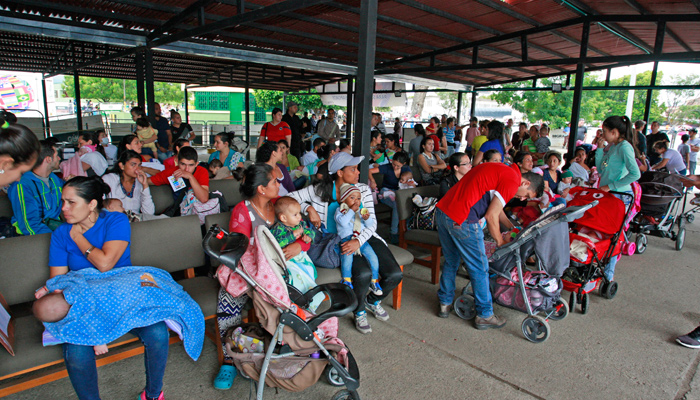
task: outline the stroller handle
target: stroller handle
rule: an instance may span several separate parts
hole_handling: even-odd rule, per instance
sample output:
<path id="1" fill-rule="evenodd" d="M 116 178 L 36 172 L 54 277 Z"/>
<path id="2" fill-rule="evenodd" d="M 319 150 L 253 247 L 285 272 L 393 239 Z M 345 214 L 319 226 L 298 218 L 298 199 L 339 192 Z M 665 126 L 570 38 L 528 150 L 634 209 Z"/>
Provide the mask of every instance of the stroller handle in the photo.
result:
<path id="1" fill-rule="evenodd" d="M 247 249 L 249 241 L 247 237 L 239 233 L 228 233 L 216 224 L 208 230 L 203 239 L 202 243 L 205 253 L 220 263 L 225 265 L 233 271 L 236 271 L 238 262 Z M 211 243 L 215 240 L 223 240 L 220 250 L 214 250 Z"/>

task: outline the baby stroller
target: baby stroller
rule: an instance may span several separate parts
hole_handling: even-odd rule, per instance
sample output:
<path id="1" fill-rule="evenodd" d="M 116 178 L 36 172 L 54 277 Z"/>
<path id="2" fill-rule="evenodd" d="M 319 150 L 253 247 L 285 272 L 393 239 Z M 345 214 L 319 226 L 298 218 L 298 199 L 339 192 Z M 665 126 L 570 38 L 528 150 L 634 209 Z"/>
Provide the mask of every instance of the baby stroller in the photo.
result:
<path id="1" fill-rule="evenodd" d="M 338 321 L 336 317 L 342 317 L 356 308 L 358 303 L 354 292 L 345 285 L 338 283 L 319 285 L 303 294 L 287 283 L 288 279 L 283 252 L 269 230 L 262 225 L 255 233 L 255 246 L 249 246 L 249 238 L 237 233 L 228 233 L 214 224 L 203 238 L 204 251 L 211 257 L 230 269 L 230 275 L 226 290 L 237 296 L 247 291 L 253 300 L 253 304 L 262 328 L 272 336 L 263 352 L 230 353 L 234 363 L 241 374 L 257 381 L 257 399 L 262 400 L 265 386 L 280 387 L 292 391 L 300 391 L 313 385 L 324 372 L 329 383 L 334 386 L 345 386 L 347 390 L 341 390 L 334 395 L 333 400 L 359 400 L 359 371 L 353 356 L 337 337 Z M 321 292 L 328 299 L 319 308 L 325 311 L 314 314 L 306 310 L 312 299 Z"/>
<path id="2" fill-rule="evenodd" d="M 499 304 L 529 314 L 522 322 L 521 328 L 525 338 L 534 343 L 544 342 L 550 335 L 549 319 L 560 320 L 566 317 L 569 310 L 566 301 L 560 298 L 561 286 L 560 277 L 568 265 L 568 243 L 565 239 L 568 228 L 568 222 L 578 218 L 595 204 L 590 204 L 580 207 L 565 208 L 561 205 L 553 207 L 523 230 L 512 241 L 498 248 L 490 258 L 489 267 L 491 273 L 490 288 L 494 301 Z M 455 299 L 453 307 L 459 317 L 468 320 L 474 318 L 476 314 L 474 295 L 470 283 L 462 291 L 462 295 Z M 535 254 L 537 255 L 537 271 L 524 271 L 525 260 Z"/>
<path id="3" fill-rule="evenodd" d="M 685 237 L 685 219 L 683 213 L 687 194 L 685 190 L 681 176 L 659 171 L 648 171 L 641 175 L 639 182 L 642 189 L 641 212 L 636 216 L 631 225 L 633 231 L 637 233 L 635 241 L 637 248 L 637 253 L 641 254 L 647 249 L 647 233 L 675 241 L 675 248 L 678 252 L 683 248 Z"/>
<path id="4" fill-rule="evenodd" d="M 619 257 L 623 252 L 623 247 L 631 245 L 626 243 L 624 234 L 626 222 L 635 208 L 631 206 L 626 212 L 624 203 L 615 194 L 624 197 L 635 198 L 632 194 L 617 192 L 606 192 L 598 189 L 578 187 L 569 191 L 573 197 L 568 204 L 575 206 L 581 206 L 587 204 L 597 204 L 597 206 L 589 209 L 583 216 L 573 222 L 569 236 L 571 255 L 570 267 L 566 271 L 562 279 L 564 289 L 570 292 L 569 306 L 572 313 L 578 302 L 584 315 L 588 312 L 590 301 L 589 294 L 598 286 L 601 296 L 610 299 L 614 298 L 618 289 L 618 283 L 614 281 L 607 281 L 603 272 L 605 267 L 613 257 Z"/>

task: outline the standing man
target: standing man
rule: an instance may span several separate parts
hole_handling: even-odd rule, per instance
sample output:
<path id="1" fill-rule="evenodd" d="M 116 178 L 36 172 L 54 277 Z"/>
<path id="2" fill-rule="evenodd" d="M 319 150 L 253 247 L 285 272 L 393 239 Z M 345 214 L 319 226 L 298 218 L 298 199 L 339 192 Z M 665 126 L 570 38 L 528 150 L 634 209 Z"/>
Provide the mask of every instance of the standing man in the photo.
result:
<path id="1" fill-rule="evenodd" d="M 634 127 L 636 132 L 637 142 L 636 146 L 641 155 L 646 155 L 647 151 L 647 144 L 645 132 L 646 122 L 641 120 L 637 120 L 634 124 Z"/>
<path id="2" fill-rule="evenodd" d="M 154 121 L 153 128 L 157 130 L 158 134 L 157 135 L 157 157 L 162 162 L 173 155 L 172 148 L 172 133 L 167 119 L 161 116 L 161 107 L 159 103 L 155 103 L 154 106 L 155 110 L 155 114 L 151 120 Z"/>
<path id="3" fill-rule="evenodd" d="M 301 120 L 303 124 L 303 130 L 305 134 L 311 133 L 312 129 L 312 126 L 310 118 L 308 117 L 308 113 L 309 112 L 305 111 Z"/>
<path id="4" fill-rule="evenodd" d="M 689 162 L 689 171 L 688 175 L 695 175 L 695 171 L 697 164 L 697 156 L 700 151 L 700 139 L 697 138 L 697 128 L 693 128 L 689 130 L 690 139 L 688 143 L 690 147 Z"/>
<path id="5" fill-rule="evenodd" d="M 382 117 L 380 113 L 372 113 L 372 118 L 371 122 L 372 130 L 377 130 L 381 133 L 382 137 L 386 136 L 387 132 L 385 126 L 382 121 Z"/>
<path id="6" fill-rule="evenodd" d="M 304 151 L 302 139 L 303 123 L 299 117 L 296 114 L 298 110 L 298 104 L 291 100 L 287 105 L 287 109 L 282 119 L 282 120 L 288 124 L 292 132 L 290 147 L 290 153 L 299 159 L 302 157 Z"/>
<path id="7" fill-rule="evenodd" d="M 400 138 L 402 138 L 403 128 L 402 123 L 399 117 L 396 117 L 394 123 L 394 131 L 393 133 L 397 135 Z"/>
<path id="8" fill-rule="evenodd" d="M 659 132 L 660 125 L 657 121 L 653 121 L 651 125 L 651 133 L 646 137 L 647 143 L 647 155 L 649 162 L 651 166 L 658 164 L 662 160 L 658 153 L 654 149 L 654 144 L 659 141 L 664 141 L 670 143 L 668 136 L 664 133 Z"/>
<path id="9" fill-rule="evenodd" d="M 51 171 L 58 168 L 60 160 L 53 142 L 44 139 L 40 143 L 40 151 L 36 166 L 30 171 L 24 173 L 20 180 L 12 184 L 8 190 L 8 197 L 11 201 L 13 212 L 11 222 L 20 235 L 30 235 L 50 233 L 61 224 L 60 217 L 62 205 L 62 187 L 64 182 Z"/>
<path id="10" fill-rule="evenodd" d="M 490 234 L 496 239 L 498 247 L 505 244 L 500 231 L 500 217 L 506 203 L 515 197 L 522 200 L 539 197 L 543 194 L 544 184 L 542 176 L 531 172 L 522 174 L 516 164 L 509 166 L 502 163 L 482 163 L 472 168 L 471 172 L 458 181 L 437 204 L 436 217 L 439 237 L 445 259 L 440 280 L 438 295 L 440 303 L 438 317 L 448 318 L 455 291 L 455 278 L 461 259 L 465 262 L 474 292 L 477 316 L 475 320 L 476 329 L 501 328 L 506 324 L 505 318 L 494 315 L 492 298 L 489 286 L 489 267 L 484 245 L 484 234 L 478 220 L 485 217 Z"/>
<path id="11" fill-rule="evenodd" d="M 327 117 L 321 121 L 317 125 L 317 132 L 318 136 L 322 138 L 327 143 L 335 142 L 336 139 L 340 139 L 341 137 L 340 129 L 338 125 L 335 120 L 336 114 L 333 108 L 329 108 L 327 111 Z"/>

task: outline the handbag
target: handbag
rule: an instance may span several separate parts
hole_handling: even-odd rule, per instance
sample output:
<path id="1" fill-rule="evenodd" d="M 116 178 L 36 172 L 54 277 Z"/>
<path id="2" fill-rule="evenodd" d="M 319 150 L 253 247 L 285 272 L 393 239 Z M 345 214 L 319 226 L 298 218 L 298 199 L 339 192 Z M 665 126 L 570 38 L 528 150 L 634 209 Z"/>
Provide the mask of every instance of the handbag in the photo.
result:
<path id="1" fill-rule="evenodd" d="M 408 222 L 408 229 L 437 231 L 436 210 L 437 198 L 431 197 L 423 198 L 415 193 L 412 199 L 414 206 L 413 210 Z"/>
<path id="2" fill-rule="evenodd" d="M 341 239 L 337 234 L 331 233 L 326 230 L 324 225 L 322 225 L 320 230 L 314 227 L 313 224 L 309 224 L 316 232 L 315 238 L 310 247 L 307 253 L 316 267 L 331 269 L 340 268 L 340 258 L 339 254 L 336 250 Z"/>

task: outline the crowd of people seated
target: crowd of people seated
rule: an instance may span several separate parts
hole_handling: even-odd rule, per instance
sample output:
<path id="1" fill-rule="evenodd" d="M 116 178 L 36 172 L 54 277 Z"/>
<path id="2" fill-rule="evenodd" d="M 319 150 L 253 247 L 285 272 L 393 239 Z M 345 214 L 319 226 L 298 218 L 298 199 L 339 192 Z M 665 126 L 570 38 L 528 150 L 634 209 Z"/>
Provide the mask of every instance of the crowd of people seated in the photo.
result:
<path id="1" fill-rule="evenodd" d="M 679 174 L 693 173 L 699 144 L 694 132 L 682 141 L 688 146 L 680 152 L 671 149 L 656 128 L 647 138 L 661 138 L 645 147 L 656 154 L 656 161 L 639 151 L 639 132 L 625 116 L 606 117 L 590 146 L 579 146 L 565 163 L 560 153 L 551 149 L 548 126 L 518 124 L 518 132 L 512 132 L 514 122 L 471 120 L 466 131 L 454 118 L 432 119 L 427 127 L 415 125 L 416 136 L 404 151 L 396 134 L 387 134 L 380 119 L 373 115 L 370 148 L 370 175 L 367 182 L 360 182 L 359 166 L 365 157 L 353 155 L 348 140 L 341 138 L 330 108 L 327 117 L 311 129 L 295 115 L 299 106 L 291 102 L 286 114 L 275 108 L 272 121 L 264 125 L 253 164 L 233 146 L 234 134 L 222 132 L 214 136 L 215 151 L 202 166 L 196 150 L 190 144 L 193 132 L 174 112 L 171 126 L 162 118 L 152 127 L 138 106 L 131 110 L 139 129 L 121 140 L 114 154 L 101 133 L 81 135 L 76 161 L 64 170 L 65 182 L 53 172 L 60 166 L 55 143 L 50 139 L 40 141 L 27 128 L 0 117 L 0 186 L 8 185 L 14 213 L 12 223 L 18 234 L 29 235 L 52 232 L 50 267 L 51 277 L 91 267 L 103 272 L 130 265 L 130 221 L 149 220 L 155 212 L 150 186 L 171 185 L 176 207 L 187 201 L 202 203 L 211 202 L 210 179 L 238 179 L 243 200 L 232 208 L 229 230 L 248 236 L 252 246 L 257 226 L 270 228 L 282 248 L 294 286 L 303 291 L 313 286 L 318 266 L 340 268 L 342 280 L 360 300 L 353 314 L 355 327 L 362 333 L 372 332 L 368 312 L 381 322 L 390 319 L 381 302 L 401 283 L 403 273 L 384 240 L 377 232 L 376 203 L 391 207 L 390 240 L 397 243 L 399 222 L 395 191 L 421 186 L 440 185 L 435 215 L 437 230 L 445 258 L 438 291 L 438 316 L 448 318 L 454 296 L 456 272 L 462 260 L 467 267 L 476 296 L 476 329 L 501 328 L 506 319 L 494 313 L 488 279 L 488 259 L 484 250 L 485 233 L 500 246 L 509 239 L 505 233 L 535 218 L 552 205 L 566 204 L 570 189 L 576 186 L 597 187 L 605 191 L 632 192 L 631 184 L 640 178 L 640 170 L 665 168 Z M 141 399 L 162 398 L 162 380 L 167 354 L 167 330 L 161 323 L 134 331 L 146 345 L 148 384 Z M 81 399 L 98 393 L 93 349 L 66 343 L 64 355 L 73 386 Z M 221 286 L 217 309 L 221 334 L 240 323 L 247 296 L 234 297 Z M 224 348 L 225 359 L 213 384 L 217 389 L 230 389 L 237 372 Z M 231 270 L 220 267 L 216 273 L 220 282 L 230 278 Z M 617 258 L 604 268 L 607 279 L 612 281 Z M 504 210 L 512 211 L 518 218 L 506 218 Z M 107 170 L 107 158 L 114 159 L 112 168 Z M 413 176 L 412 165 L 420 174 Z"/>

